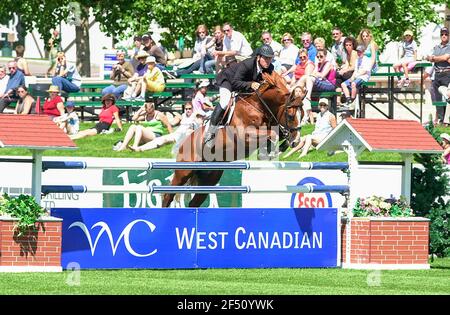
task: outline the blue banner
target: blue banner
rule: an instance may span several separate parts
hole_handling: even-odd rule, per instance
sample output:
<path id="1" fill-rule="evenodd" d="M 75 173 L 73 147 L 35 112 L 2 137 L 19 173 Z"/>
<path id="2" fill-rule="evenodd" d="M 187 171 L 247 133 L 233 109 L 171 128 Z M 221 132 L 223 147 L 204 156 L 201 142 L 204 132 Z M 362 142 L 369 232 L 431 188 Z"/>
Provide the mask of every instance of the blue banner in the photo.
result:
<path id="1" fill-rule="evenodd" d="M 207 208 L 136 209 L 124 208 L 89 208 L 85 209 L 71 208 L 52 209 L 51 215 L 63 219 L 62 264 L 64 269 L 69 263 L 78 263 L 82 269 L 99 268 L 261 268 L 284 267 L 338 267 L 338 210 L 334 208 L 307 208 L 258 209 L 228 208 L 211 209 Z"/>

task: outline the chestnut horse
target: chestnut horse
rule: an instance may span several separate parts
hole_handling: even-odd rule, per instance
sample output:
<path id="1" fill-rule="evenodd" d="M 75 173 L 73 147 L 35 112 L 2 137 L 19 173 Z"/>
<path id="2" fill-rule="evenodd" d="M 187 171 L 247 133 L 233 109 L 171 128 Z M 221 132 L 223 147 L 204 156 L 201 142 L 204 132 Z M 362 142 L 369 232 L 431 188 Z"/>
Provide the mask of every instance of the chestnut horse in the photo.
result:
<path id="1" fill-rule="evenodd" d="M 179 149 L 176 160 L 177 162 L 214 161 L 232 161 L 246 158 L 258 149 L 258 147 L 266 146 L 268 139 L 278 139 L 277 134 L 271 129 L 279 127 L 283 138 L 292 148 L 296 145 L 299 122 L 297 112 L 302 111 L 301 107 L 304 94 L 296 91 L 289 93 L 283 78 L 274 72 L 270 75 L 264 72 L 263 77 L 264 81 L 257 91 L 245 96 L 239 96 L 236 102 L 235 109 L 229 125 L 219 129 L 216 134 L 214 148 L 209 151 L 203 143 L 203 137 L 206 127 L 199 128 L 184 139 Z M 175 170 L 174 176 L 171 182 L 171 186 L 191 185 L 198 186 L 213 186 L 217 184 L 223 174 L 223 170 Z M 199 207 L 208 195 L 203 193 L 194 195 L 189 204 L 190 207 Z M 164 195 L 162 206 L 169 207 L 175 195 L 168 193 Z"/>

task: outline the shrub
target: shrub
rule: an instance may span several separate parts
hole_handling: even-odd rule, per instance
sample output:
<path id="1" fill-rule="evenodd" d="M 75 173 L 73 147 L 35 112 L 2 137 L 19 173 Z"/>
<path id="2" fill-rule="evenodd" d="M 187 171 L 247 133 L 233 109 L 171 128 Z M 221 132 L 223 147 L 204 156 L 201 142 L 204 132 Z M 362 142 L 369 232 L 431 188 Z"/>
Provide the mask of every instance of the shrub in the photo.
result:
<path id="1" fill-rule="evenodd" d="M 358 198 L 356 202 L 355 206 L 353 210 L 353 215 L 356 217 L 374 216 L 391 217 L 408 217 L 413 216 L 413 212 L 411 208 L 408 204 L 405 198 L 402 195 L 399 200 L 392 197 L 388 199 L 378 196 L 372 196 L 368 198 Z"/>

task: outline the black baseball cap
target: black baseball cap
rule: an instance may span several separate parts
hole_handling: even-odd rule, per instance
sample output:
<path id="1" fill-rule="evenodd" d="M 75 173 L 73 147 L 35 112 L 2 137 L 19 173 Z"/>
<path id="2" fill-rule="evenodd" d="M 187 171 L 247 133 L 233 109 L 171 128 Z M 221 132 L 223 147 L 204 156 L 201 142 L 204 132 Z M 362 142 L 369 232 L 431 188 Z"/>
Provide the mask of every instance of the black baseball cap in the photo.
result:
<path id="1" fill-rule="evenodd" d="M 449 29 L 447 27 L 443 27 L 442 29 L 441 27 L 440 33 L 445 33 L 449 34 Z"/>

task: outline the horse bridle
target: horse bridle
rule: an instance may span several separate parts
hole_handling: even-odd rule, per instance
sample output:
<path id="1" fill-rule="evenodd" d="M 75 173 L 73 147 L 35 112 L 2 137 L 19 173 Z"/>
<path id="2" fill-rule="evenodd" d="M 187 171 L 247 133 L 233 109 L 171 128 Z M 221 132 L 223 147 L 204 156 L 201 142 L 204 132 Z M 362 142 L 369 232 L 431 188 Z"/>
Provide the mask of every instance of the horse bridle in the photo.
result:
<path id="1" fill-rule="evenodd" d="M 281 132 L 284 139 L 288 140 L 289 136 L 289 134 L 295 131 L 300 131 L 301 127 L 288 128 L 287 121 L 292 120 L 291 118 L 288 114 L 288 109 L 295 105 L 291 105 L 292 101 L 292 96 L 291 98 L 293 91 L 289 97 L 288 102 L 283 105 L 284 107 L 285 105 L 284 113 L 285 117 L 286 125 L 281 124 L 280 122 L 263 99 L 261 94 L 258 89 L 255 92 L 258 97 L 258 98 L 265 108 L 267 113 L 269 113 L 271 117 L 269 117 L 269 124 L 273 119 L 279 127 Z"/>

